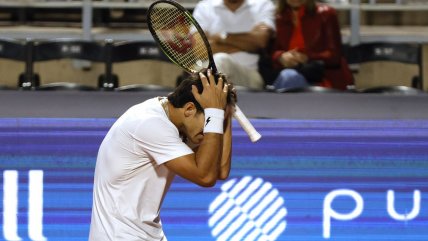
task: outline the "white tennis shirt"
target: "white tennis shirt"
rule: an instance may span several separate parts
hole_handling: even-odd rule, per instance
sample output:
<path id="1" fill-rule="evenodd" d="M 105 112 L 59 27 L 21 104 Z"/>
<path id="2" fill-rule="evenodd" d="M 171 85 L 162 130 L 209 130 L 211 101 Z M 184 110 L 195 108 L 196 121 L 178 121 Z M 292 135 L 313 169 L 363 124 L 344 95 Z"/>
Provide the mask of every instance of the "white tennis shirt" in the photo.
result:
<path id="1" fill-rule="evenodd" d="M 152 98 L 127 110 L 114 124 L 105 137 L 99 149 L 95 171 L 92 214 L 89 241 L 106 241 L 110 240 L 119 241 L 157 241 L 165 239 L 160 220 L 160 208 L 166 193 L 175 175 L 162 164 L 175 158 L 194 153 L 180 138 L 178 130 L 166 115 L 158 99 Z"/>
<path id="2" fill-rule="evenodd" d="M 233 12 L 226 7 L 223 0 L 201 0 L 196 6 L 193 12 L 193 16 L 198 22 L 202 29 L 210 34 L 219 34 L 223 32 L 230 33 L 240 33 L 249 32 L 257 25 L 263 23 L 274 30 L 275 26 L 274 18 L 275 6 L 271 0 L 245 0 L 243 4 L 234 12 Z M 241 52 L 232 53 L 230 56 L 238 63 L 251 69 L 257 69 L 259 56 L 258 54 L 241 51 Z"/>

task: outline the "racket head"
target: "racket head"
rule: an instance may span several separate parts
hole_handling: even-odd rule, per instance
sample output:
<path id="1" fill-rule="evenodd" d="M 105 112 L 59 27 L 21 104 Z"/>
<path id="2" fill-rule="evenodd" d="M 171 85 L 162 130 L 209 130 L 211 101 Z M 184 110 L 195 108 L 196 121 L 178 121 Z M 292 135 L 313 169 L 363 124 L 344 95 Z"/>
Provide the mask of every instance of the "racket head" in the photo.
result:
<path id="1" fill-rule="evenodd" d="M 175 1 L 167 0 L 158 0 L 150 5 L 148 12 L 148 27 L 153 37 L 156 41 L 160 48 L 171 61 L 181 67 L 186 71 L 190 73 L 196 73 L 207 68 L 212 69 L 214 73 L 218 73 L 214 62 L 210 45 L 204 32 L 198 23 L 193 17 L 189 11 Z"/>

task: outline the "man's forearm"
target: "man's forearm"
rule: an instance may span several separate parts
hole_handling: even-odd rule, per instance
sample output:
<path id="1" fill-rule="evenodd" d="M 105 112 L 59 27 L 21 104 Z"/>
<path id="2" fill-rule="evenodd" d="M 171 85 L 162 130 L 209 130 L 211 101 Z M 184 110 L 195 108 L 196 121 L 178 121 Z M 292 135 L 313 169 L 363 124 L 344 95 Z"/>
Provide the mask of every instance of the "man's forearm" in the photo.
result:
<path id="1" fill-rule="evenodd" d="M 222 151 L 223 135 L 211 133 L 206 133 L 203 141 L 195 154 L 195 159 L 197 167 L 198 172 L 197 173 L 200 177 L 206 179 L 208 183 L 217 179 L 217 175 L 219 172 L 219 164 L 221 156 Z"/>
<path id="2" fill-rule="evenodd" d="M 260 24 L 255 27 L 249 32 L 238 33 L 214 34 L 212 35 L 208 34 L 208 38 L 213 49 L 214 53 L 220 52 L 231 53 L 239 51 L 252 52 L 258 52 L 259 49 L 265 48 L 268 44 L 272 34 L 272 29 L 263 24 Z"/>
<path id="3" fill-rule="evenodd" d="M 241 49 L 231 45 L 218 43 L 211 43 L 211 48 L 214 54 L 215 53 L 228 53 L 228 54 L 237 52 L 242 51 Z"/>
<path id="4" fill-rule="evenodd" d="M 227 38 L 224 39 L 222 43 L 226 45 L 229 45 L 238 48 L 242 51 L 251 52 L 256 52 L 260 49 L 264 47 L 264 40 L 259 39 L 251 33 L 236 33 L 232 34 L 227 34 Z"/>
<path id="5" fill-rule="evenodd" d="M 222 180 L 226 179 L 229 175 L 231 166 L 232 143 L 232 124 L 231 117 L 230 117 L 225 120 L 225 127 L 223 137 L 223 144 L 222 155 L 220 163 L 219 176 L 218 178 Z"/>
<path id="6" fill-rule="evenodd" d="M 239 48 L 243 51 L 252 52 L 256 52 L 261 49 L 266 47 L 272 34 L 272 30 L 265 25 L 261 24 L 257 26 L 251 31 L 243 33 L 228 33 L 226 38 L 222 39 L 222 43 L 230 45 Z"/>

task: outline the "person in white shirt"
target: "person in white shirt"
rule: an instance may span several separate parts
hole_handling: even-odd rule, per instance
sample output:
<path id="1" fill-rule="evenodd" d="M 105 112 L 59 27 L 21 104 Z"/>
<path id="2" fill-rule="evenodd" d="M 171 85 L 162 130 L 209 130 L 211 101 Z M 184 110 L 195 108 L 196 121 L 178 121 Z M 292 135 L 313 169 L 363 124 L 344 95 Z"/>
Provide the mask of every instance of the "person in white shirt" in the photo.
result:
<path id="1" fill-rule="evenodd" d="M 99 149 L 95 170 L 92 212 L 89 241 L 135 241 L 139 240 L 150 241 L 166 240 L 161 224 L 160 213 L 162 202 L 175 175 L 178 175 L 194 183 L 204 187 L 212 187 L 218 179 L 225 179 L 229 176 L 231 155 L 231 115 L 236 93 L 226 81 L 225 77 L 215 77 L 208 70 L 183 81 L 168 97 L 158 97 L 147 100 L 128 109 L 113 125 L 105 137 Z"/>
<path id="2" fill-rule="evenodd" d="M 233 82 L 235 86 L 244 86 L 253 89 L 263 89 L 265 84 L 261 75 L 258 70 L 258 63 L 260 50 L 266 48 L 270 40 L 275 29 L 274 17 L 275 7 L 271 0 L 201 0 L 196 6 L 192 14 L 206 34 L 214 54 L 214 60 L 219 71 L 228 76 L 229 80 Z"/>

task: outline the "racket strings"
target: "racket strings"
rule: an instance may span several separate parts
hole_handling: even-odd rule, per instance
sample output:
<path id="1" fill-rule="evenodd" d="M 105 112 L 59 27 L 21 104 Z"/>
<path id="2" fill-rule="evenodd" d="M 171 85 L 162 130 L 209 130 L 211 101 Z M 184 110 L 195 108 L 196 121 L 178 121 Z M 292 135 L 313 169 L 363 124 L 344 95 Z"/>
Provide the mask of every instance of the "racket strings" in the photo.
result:
<path id="1" fill-rule="evenodd" d="M 189 17 L 182 11 L 169 5 L 166 7 L 159 6 L 154 8 L 150 14 L 152 26 L 155 31 L 160 43 L 164 49 L 174 60 L 188 70 L 192 72 L 198 71 L 204 68 L 208 67 L 209 55 L 207 48 L 202 37 Z"/>

